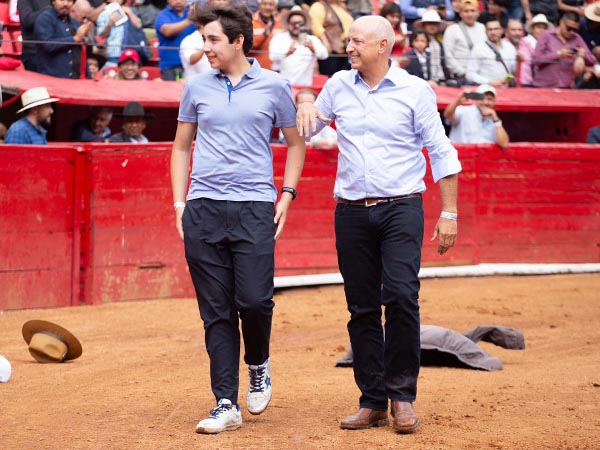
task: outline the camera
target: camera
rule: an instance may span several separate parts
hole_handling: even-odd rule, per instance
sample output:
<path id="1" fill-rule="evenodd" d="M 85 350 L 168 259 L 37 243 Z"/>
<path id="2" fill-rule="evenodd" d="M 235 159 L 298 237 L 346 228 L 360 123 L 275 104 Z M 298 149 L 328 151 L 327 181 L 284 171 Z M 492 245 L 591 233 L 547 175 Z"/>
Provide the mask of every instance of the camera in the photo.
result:
<path id="1" fill-rule="evenodd" d="M 471 100 L 483 100 L 484 98 L 484 94 L 476 92 L 470 92 L 466 93 L 466 99 Z"/>

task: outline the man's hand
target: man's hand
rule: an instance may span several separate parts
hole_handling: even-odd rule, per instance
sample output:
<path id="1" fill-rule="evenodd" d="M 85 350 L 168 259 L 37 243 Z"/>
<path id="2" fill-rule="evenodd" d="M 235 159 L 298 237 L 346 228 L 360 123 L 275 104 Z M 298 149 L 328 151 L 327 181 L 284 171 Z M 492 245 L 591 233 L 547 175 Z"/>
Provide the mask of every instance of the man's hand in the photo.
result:
<path id="1" fill-rule="evenodd" d="M 297 127 L 299 135 L 303 137 L 310 137 L 312 133 L 316 130 L 317 120 L 318 119 L 328 124 L 332 122 L 332 120 L 326 117 L 310 102 L 305 102 L 298 105 L 296 117 Z"/>
<path id="2" fill-rule="evenodd" d="M 73 38 L 75 42 L 80 42 L 84 40 L 88 35 L 90 31 L 92 23 L 87 21 L 86 22 L 79 26 Z"/>
<path id="3" fill-rule="evenodd" d="M 277 225 L 276 230 L 275 236 L 275 240 L 278 240 L 283 230 L 287 216 L 288 211 L 292 201 L 292 197 L 288 194 L 282 194 L 280 201 L 276 204 L 276 211 L 274 219 L 274 223 Z"/>
<path id="4" fill-rule="evenodd" d="M 439 218 L 434 231 L 431 241 L 432 241 L 439 237 L 438 248 L 438 253 L 442 255 L 447 252 L 450 248 L 454 246 L 457 236 L 457 221 L 443 218 Z"/>
<path id="5" fill-rule="evenodd" d="M 184 207 L 180 207 L 175 210 L 176 218 L 176 228 L 180 237 L 183 242 L 184 239 L 184 233 L 182 223 L 182 216 L 185 208 Z"/>
<path id="6" fill-rule="evenodd" d="M 489 118 L 495 121 L 499 120 L 497 114 L 494 109 L 491 108 L 486 106 L 481 105 L 479 108 L 482 115 L 484 119 Z"/>

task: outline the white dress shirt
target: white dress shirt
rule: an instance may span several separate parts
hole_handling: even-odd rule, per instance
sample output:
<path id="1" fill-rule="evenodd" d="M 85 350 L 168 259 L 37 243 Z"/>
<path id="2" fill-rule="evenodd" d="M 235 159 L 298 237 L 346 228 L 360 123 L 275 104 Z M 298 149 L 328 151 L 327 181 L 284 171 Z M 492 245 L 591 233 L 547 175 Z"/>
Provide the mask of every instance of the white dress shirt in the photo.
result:
<path id="1" fill-rule="evenodd" d="M 289 80 L 292 85 L 297 86 L 309 86 L 313 85 L 314 66 L 317 59 L 321 60 L 325 59 L 329 56 L 327 50 L 319 38 L 311 35 L 308 36 L 314 47 L 314 53 L 307 47 L 296 42 L 296 49 L 292 54 L 288 55 L 287 54 L 294 40 L 288 31 L 273 36 L 269 46 L 269 56 L 275 67 L 278 67 L 280 73 Z"/>
<path id="2" fill-rule="evenodd" d="M 427 82 L 397 67 L 390 67 L 385 78 L 373 90 L 364 82 L 356 70 L 336 72 L 326 83 L 314 105 L 327 117 L 334 119 L 337 128 L 339 152 L 337 174 L 334 190 L 335 197 L 350 200 L 357 200 L 365 198 L 402 196 L 425 191 L 424 177 L 426 170 L 426 160 L 422 151 L 423 147 L 427 148 L 434 181 L 459 172 L 461 167 L 456 150 L 445 135 L 437 107 L 435 94 Z M 326 124 L 319 121 L 318 130 Z"/>

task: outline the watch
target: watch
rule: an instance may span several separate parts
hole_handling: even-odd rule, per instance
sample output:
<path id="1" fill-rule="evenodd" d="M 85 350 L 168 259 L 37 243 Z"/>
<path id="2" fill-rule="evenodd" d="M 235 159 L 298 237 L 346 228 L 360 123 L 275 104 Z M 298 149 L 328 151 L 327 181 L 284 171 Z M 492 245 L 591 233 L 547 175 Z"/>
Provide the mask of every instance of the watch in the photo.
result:
<path id="1" fill-rule="evenodd" d="M 283 187 L 282 189 L 282 193 L 286 192 L 291 194 L 292 196 L 292 200 L 295 200 L 297 196 L 297 192 L 294 188 L 288 187 Z"/>

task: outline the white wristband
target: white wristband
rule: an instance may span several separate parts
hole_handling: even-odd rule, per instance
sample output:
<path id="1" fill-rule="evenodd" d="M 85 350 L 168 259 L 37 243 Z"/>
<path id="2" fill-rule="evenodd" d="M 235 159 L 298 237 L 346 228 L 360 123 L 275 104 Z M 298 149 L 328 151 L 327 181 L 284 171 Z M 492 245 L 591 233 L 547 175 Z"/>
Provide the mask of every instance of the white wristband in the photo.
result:
<path id="1" fill-rule="evenodd" d="M 443 218 L 451 220 L 457 221 L 458 215 L 455 213 L 448 212 L 444 211 L 442 211 L 440 215 L 440 218 Z"/>
<path id="2" fill-rule="evenodd" d="M 180 208 L 185 208 L 186 204 L 185 202 L 175 202 L 173 206 L 174 206 L 174 210 L 176 210 Z"/>
<path id="3" fill-rule="evenodd" d="M 496 128 L 498 128 L 502 127 L 503 124 L 501 120 L 496 120 L 498 121 L 493 122 Z"/>

